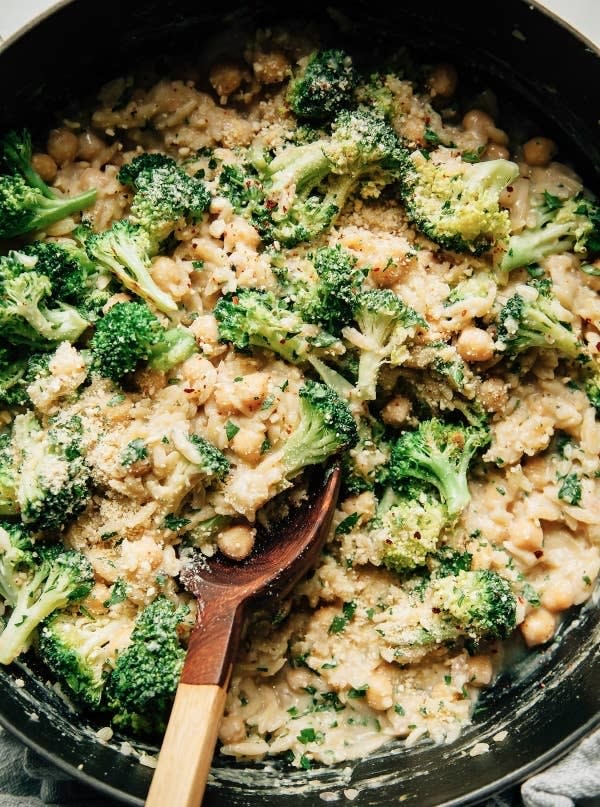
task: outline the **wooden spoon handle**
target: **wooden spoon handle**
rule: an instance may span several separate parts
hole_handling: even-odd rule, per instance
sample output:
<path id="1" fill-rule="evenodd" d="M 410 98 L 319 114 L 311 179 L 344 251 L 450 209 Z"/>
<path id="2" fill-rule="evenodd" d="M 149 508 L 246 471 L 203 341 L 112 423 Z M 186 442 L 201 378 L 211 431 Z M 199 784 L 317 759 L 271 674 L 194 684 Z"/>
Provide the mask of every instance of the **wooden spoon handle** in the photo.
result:
<path id="1" fill-rule="evenodd" d="M 226 688 L 211 684 L 199 685 L 180 683 L 176 695 L 171 715 L 146 803 L 146 807 L 199 807 L 203 796 L 226 698 Z"/>

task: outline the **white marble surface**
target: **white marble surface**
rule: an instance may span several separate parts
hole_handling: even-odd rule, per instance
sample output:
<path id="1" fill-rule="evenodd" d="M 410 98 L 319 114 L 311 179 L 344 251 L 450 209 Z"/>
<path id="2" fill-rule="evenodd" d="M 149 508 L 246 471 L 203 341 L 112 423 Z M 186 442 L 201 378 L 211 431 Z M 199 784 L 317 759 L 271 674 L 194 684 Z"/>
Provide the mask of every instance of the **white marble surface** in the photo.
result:
<path id="1" fill-rule="evenodd" d="M 581 31 L 594 42 L 600 45 L 600 0 L 545 0 L 543 4 Z M 0 0 L 0 36 L 5 38 L 11 35 L 29 20 L 44 10 L 51 7 L 55 4 L 55 0 Z M 497 0 L 487 4 L 486 9 L 487 13 L 493 13 L 493 6 L 501 6 L 503 0 Z"/>

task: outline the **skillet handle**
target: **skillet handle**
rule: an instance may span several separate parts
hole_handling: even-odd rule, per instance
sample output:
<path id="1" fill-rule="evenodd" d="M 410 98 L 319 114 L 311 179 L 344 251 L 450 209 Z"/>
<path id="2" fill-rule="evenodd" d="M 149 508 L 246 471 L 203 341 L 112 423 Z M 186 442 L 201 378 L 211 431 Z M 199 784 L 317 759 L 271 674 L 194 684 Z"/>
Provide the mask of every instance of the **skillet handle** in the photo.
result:
<path id="1" fill-rule="evenodd" d="M 226 695 L 226 688 L 213 684 L 192 684 L 180 683 L 177 692 L 156 768 L 145 807 L 199 807 L 203 796 L 215 746 L 220 722 L 223 713 Z"/>

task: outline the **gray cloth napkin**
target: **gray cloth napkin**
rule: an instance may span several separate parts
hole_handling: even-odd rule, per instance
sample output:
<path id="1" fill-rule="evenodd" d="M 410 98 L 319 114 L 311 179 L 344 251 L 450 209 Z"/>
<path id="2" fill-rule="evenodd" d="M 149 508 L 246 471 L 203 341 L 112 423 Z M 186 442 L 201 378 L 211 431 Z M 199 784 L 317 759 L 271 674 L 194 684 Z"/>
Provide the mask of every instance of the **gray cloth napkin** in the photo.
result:
<path id="1" fill-rule="evenodd" d="M 108 807 L 119 807 L 120 803 L 99 794 L 90 788 L 78 782 L 25 747 L 8 733 L 0 729 L 0 807 Z M 583 741 L 569 755 L 552 767 L 533 777 L 523 784 L 520 790 L 515 788 L 500 794 L 486 803 L 484 807 L 572 807 L 582 805 L 589 807 L 600 807 L 600 730 Z"/>

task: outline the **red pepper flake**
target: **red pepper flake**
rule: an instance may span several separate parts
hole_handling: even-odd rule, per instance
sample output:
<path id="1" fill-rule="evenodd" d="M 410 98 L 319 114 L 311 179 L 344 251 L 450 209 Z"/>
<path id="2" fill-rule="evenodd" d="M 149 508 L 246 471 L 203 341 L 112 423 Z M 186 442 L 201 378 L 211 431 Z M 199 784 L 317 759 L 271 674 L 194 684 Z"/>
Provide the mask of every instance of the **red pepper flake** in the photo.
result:
<path id="1" fill-rule="evenodd" d="M 420 540 L 421 538 L 421 534 L 419 531 L 415 531 L 414 536 L 415 539 Z"/>
<path id="2" fill-rule="evenodd" d="M 544 553 L 542 550 L 537 550 L 532 554 L 538 559 L 542 557 Z"/>
<path id="3" fill-rule="evenodd" d="M 387 538 L 386 540 L 385 538 L 385 542 L 387 545 L 391 545 L 393 543 L 391 539 Z"/>
<path id="4" fill-rule="evenodd" d="M 195 388 L 184 388 L 184 392 L 187 393 L 193 393 L 195 392 Z"/>
<path id="5" fill-rule="evenodd" d="M 514 189 L 512 185 L 508 185 L 506 189 L 509 193 L 512 193 Z"/>
<path id="6" fill-rule="evenodd" d="M 271 199 L 267 199 L 269 200 L 266 200 L 266 206 L 268 210 L 271 210 L 278 206 L 277 205 L 276 201 Z"/>
<path id="7" fill-rule="evenodd" d="M 437 607 L 433 607 L 432 610 L 433 613 L 438 614 L 441 612 L 441 609 Z"/>

